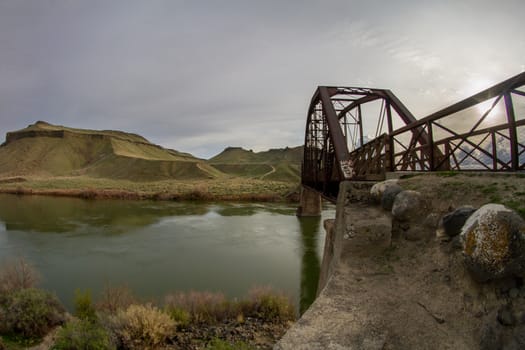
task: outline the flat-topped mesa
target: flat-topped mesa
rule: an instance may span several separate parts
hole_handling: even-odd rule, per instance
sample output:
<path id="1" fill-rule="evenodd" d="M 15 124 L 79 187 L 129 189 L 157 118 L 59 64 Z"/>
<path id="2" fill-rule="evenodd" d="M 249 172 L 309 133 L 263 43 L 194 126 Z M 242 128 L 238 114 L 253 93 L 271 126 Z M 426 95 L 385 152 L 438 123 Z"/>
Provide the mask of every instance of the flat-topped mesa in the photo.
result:
<path id="1" fill-rule="evenodd" d="M 243 148 L 244 147 L 236 146 L 229 146 L 224 149 L 224 152 L 229 151 L 237 150 L 246 151 L 248 151 Z M 252 152 L 252 150 L 248 150 L 251 152 Z"/>
<path id="2" fill-rule="evenodd" d="M 190 154 L 164 148 L 151 142 L 139 135 L 119 131 L 78 129 L 54 125 L 40 120 L 23 129 L 7 133 L 5 142 L 0 149 L 0 176 L 70 176 L 83 175 L 94 177 L 140 181 L 152 181 L 174 179 L 207 179 L 219 177 L 221 173 L 211 166 Z"/>
<path id="3" fill-rule="evenodd" d="M 45 137 L 64 138 L 64 130 L 23 130 L 25 131 L 7 132 L 6 135 L 6 139 L 2 146 L 8 145 L 8 144 L 20 139 L 24 138 Z"/>
<path id="4" fill-rule="evenodd" d="M 54 125 L 44 121 L 38 121 L 34 124 L 28 125 L 28 127 L 20 130 L 9 132 L 6 135 L 6 140 L 3 145 L 7 145 L 11 142 L 24 138 L 37 137 L 41 136 L 44 137 L 48 137 L 63 138 L 67 133 L 74 134 L 81 134 L 81 135 L 96 139 L 111 138 L 117 138 L 132 142 L 136 142 L 153 146 L 160 147 L 160 146 L 153 144 L 143 137 L 136 134 L 113 130 L 94 130 L 71 128 L 59 125 Z"/>

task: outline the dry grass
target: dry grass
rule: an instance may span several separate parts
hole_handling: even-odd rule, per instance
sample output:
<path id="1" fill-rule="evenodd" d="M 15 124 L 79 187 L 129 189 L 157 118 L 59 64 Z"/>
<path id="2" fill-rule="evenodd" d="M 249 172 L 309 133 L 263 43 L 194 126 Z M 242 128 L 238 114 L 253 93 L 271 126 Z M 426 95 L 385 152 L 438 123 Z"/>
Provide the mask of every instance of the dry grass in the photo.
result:
<path id="1" fill-rule="evenodd" d="M 0 182 L 0 193 L 5 193 L 25 195 L 43 195 L 79 197 L 89 199 L 107 199 L 111 198 L 128 199 L 181 200 L 219 200 L 242 201 L 282 201 L 286 194 L 295 188 L 296 184 L 274 181 L 232 178 L 216 180 L 161 181 L 149 182 L 136 182 L 124 180 L 115 180 L 95 178 L 84 176 L 74 177 L 42 177 L 24 178 L 24 182 Z"/>
<path id="2" fill-rule="evenodd" d="M 5 294 L 24 289 L 35 287 L 40 279 L 39 275 L 32 265 L 22 258 L 17 258 L 3 262 L 0 271 L 0 294 Z"/>
<path id="3" fill-rule="evenodd" d="M 294 307 L 291 298 L 268 287 L 255 287 L 250 290 L 247 298 L 240 300 L 227 300 L 222 293 L 218 293 L 191 291 L 187 293 L 180 292 L 166 296 L 165 301 L 165 308 L 173 317 L 178 317 L 182 315 L 189 315 L 189 323 L 198 324 L 211 324 L 228 320 L 233 320 L 241 324 L 246 317 L 256 318 L 269 322 L 285 322 L 294 320 L 296 316 Z"/>
<path id="4" fill-rule="evenodd" d="M 416 190 L 427 195 L 433 201 L 433 207 L 442 212 L 446 212 L 453 208 L 463 205 L 472 205 L 476 208 L 488 203 L 499 203 L 517 211 L 523 217 L 525 217 L 525 174 L 482 174 L 478 173 L 466 174 L 462 174 L 445 172 L 441 174 L 421 175 L 411 177 L 401 180 L 400 184 L 403 188 Z"/>
<path id="5" fill-rule="evenodd" d="M 158 349 L 161 345 L 165 344 L 169 336 L 173 334 L 176 328 L 176 323 L 167 314 L 150 304 L 143 305 L 131 305 L 125 310 L 119 310 L 116 315 L 111 318 L 111 331 L 117 335 L 119 341 L 124 348 L 129 349 Z"/>
<path id="6" fill-rule="evenodd" d="M 270 287 L 261 287 L 254 287 L 249 292 L 248 304 L 249 310 L 244 311 L 252 316 L 269 321 L 278 321 L 283 322 L 293 320 L 295 319 L 295 310 L 291 300 L 289 297 L 282 293 L 277 292 Z"/>
<path id="7" fill-rule="evenodd" d="M 114 314 L 119 310 L 127 309 L 131 305 L 137 303 L 137 299 L 129 288 L 124 286 L 113 287 L 111 286 L 106 286 L 102 292 L 99 300 L 97 301 L 96 306 L 97 310 L 105 313 Z"/>
<path id="8" fill-rule="evenodd" d="M 222 321 L 231 317 L 232 312 L 230 303 L 228 303 L 225 297 L 222 293 L 218 293 L 194 291 L 191 291 L 187 293 L 178 292 L 180 293 L 171 294 L 165 297 L 165 306 L 170 314 L 180 314 L 182 311 L 190 315 L 191 322 L 196 323 L 214 323 Z"/>

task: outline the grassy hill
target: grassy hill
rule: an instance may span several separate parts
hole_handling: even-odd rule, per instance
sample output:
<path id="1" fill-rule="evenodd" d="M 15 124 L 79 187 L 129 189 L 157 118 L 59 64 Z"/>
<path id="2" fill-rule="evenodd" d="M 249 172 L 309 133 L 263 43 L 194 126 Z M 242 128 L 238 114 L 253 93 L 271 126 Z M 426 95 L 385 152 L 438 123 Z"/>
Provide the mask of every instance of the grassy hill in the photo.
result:
<path id="1" fill-rule="evenodd" d="M 229 147 L 219 154 L 208 160 L 209 164 L 224 173 L 236 176 L 247 178 L 291 182 L 299 182 L 301 167 L 301 163 L 303 156 L 303 148 L 301 146 L 291 148 L 277 149 L 261 152 L 255 152 L 238 147 Z"/>
<path id="2" fill-rule="evenodd" d="M 279 149 L 256 153 L 238 148 L 229 148 L 209 161 L 199 159 L 189 154 L 161 147 L 138 135 L 119 131 L 75 129 L 39 121 L 23 129 L 7 133 L 6 140 L 0 147 L 0 193 L 37 194 L 91 198 L 166 199 L 234 200 L 281 200 L 287 198 L 294 191 L 299 180 L 302 147 Z"/>
<path id="3" fill-rule="evenodd" d="M 211 179 L 223 176 L 223 174 L 205 162 L 189 154 L 167 149 L 151 143 L 139 135 L 117 131 L 105 130 L 101 131 L 69 128 L 40 121 L 21 130 L 7 133 L 5 143 L 0 146 L 0 177 L 17 176 L 73 176 L 84 175 L 95 177 L 141 181 L 153 181 L 169 179 Z"/>

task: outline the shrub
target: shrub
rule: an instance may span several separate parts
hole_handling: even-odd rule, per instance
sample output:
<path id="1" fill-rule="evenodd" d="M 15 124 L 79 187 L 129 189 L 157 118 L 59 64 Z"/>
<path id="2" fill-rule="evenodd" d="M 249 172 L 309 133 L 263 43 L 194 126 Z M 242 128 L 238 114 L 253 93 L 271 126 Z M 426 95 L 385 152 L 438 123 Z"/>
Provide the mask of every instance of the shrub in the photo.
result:
<path id="1" fill-rule="evenodd" d="M 39 279 L 38 274 L 31 264 L 29 264 L 23 257 L 18 259 L 15 259 L 4 262 L 0 270 L 0 294 L 5 294 L 24 289 L 35 287 Z"/>
<path id="2" fill-rule="evenodd" d="M 224 295 L 220 293 L 200 292 L 192 291 L 188 293 L 179 293 L 168 295 L 165 299 L 166 309 L 173 319 L 180 322 L 181 325 L 191 322 L 196 323 L 212 323 L 221 322 L 227 319 L 235 320 L 239 323 L 243 323 L 246 316 L 262 319 L 269 322 L 283 322 L 295 319 L 295 308 L 290 298 L 274 291 L 270 288 L 262 287 L 256 287 L 249 292 L 249 296 L 247 300 L 229 302 L 225 299 Z M 187 321 L 187 315 L 191 317 Z"/>
<path id="3" fill-rule="evenodd" d="M 187 192 L 184 196 L 186 200 L 208 200 L 214 197 L 209 193 L 208 188 L 207 186 L 203 184 L 199 184 L 194 187 L 191 191 Z"/>
<path id="4" fill-rule="evenodd" d="M 187 293 L 178 293 L 166 296 L 165 300 L 165 304 L 168 310 L 179 309 L 188 312 L 191 316 L 192 322 L 199 323 L 214 323 L 232 317 L 232 304 L 228 302 L 222 293 L 201 292 L 195 291 L 191 291 Z"/>
<path id="5" fill-rule="evenodd" d="M 80 319 L 69 322 L 58 332 L 53 349 L 56 350 L 74 350 L 78 349 L 91 350 L 97 350 L 116 349 L 115 345 L 111 342 L 110 336 L 106 330 L 97 323 L 86 319 Z"/>
<path id="6" fill-rule="evenodd" d="M 96 309 L 100 311 L 112 314 L 116 314 L 118 310 L 122 309 L 122 310 L 126 309 L 131 305 L 136 303 L 136 299 L 133 295 L 129 288 L 121 286 L 119 287 L 113 287 L 107 286 L 103 291 L 99 300 L 96 305 Z"/>
<path id="7" fill-rule="evenodd" d="M 189 312 L 183 309 L 177 307 L 167 308 L 168 313 L 172 319 L 176 322 L 177 326 L 182 328 L 186 327 L 190 324 L 191 316 Z"/>
<path id="8" fill-rule="evenodd" d="M 295 319 L 295 309 L 289 297 L 282 294 L 277 293 L 268 287 L 253 287 L 249 293 L 249 302 L 245 304 L 248 309 L 244 311 L 249 315 L 269 321 L 279 321 L 283 322 Z"/>
<path id="9" fill-rule="evenodd" d="M 125 310 L 119 310 L 116 315 L 110 318 L 110 326 L 123 347 L 130 349 L 138 349 L 155 348 L 166 342 L 167 338 L 174 332 L 176 324 L 169 316 L 150 304 L 144 305 L 131 305 Z"/>
<path id="10" fill-rule="evenodd" d="M 0 324 L 4 324 L 6 332 L 20 335 L 26 338 L 39 338 L 45 335 L 54 327 L 63 323 L 65 310 L 54 295 L 42 290 L 30 288 L 20 290 L 9 294 L 5 304 L 5 312 L 1 315 Z"/>
<path id="11" fill-rule="evenodd" d="M 90 291 L 83 292 L 77 289 L 75 292 L 74 302 L 75 306 L 75 316 L 83 320 L 95 321 L 97 318 L 95 309 L 93 305 Z"/>

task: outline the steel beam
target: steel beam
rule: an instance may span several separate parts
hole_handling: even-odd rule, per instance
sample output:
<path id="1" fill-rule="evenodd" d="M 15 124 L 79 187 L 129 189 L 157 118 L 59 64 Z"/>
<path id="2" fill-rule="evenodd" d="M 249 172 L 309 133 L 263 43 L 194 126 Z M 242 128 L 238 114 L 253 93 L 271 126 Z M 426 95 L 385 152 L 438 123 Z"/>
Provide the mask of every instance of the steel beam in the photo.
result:
<path id="1" fill-rule="evenodd" d="M 394 171 L 400 167 L 404 169 L 432 171 L 450 169 L 464 170 L 463 163 L 467 158 L 476 161 L 487 170 L 512 170 L 517 171 L 524 168 L 525 164 L 520 164 L 520 155 L 525 152 L 524 140 L 520 140 L 517 128 L 525 125 L 525 119 L 516 120 L 516 113 L 513 99 L 524 97 L 525 73 L 521 73 L 472 96 L 421 119 L 417 120 L 390 90 L 349 87 L 318 87 L 313 96 L 308 110 L 305 137 L 305 151 L 302 173 L 303 184 L 321 192 L 324 197 L 333 198 L 337 190 L 337 182 L 354 178 L 376 178 L 387 170 Z M 361 106 L 382 98 L 384 105 L 381 110 L 379 118 L 387 118 L 388 133 L 358 148 L 350 153 L 345 135 L 350 136 L 345 128 L 349 123 L 345 122 L 341 126 L 341 120 L 346 119 L 348 112 L 355 119 L 354 128 L 354 137 L 359 130 L 360 141 L 363 142 L 363 118 Z M 469 132 L 457 133 L 450 127 L 446 127 L 438 122 L 441 118 L 448 117 L 494 97 L 492 107 L 480 117 L 474 120 Z M 478 129 L 500 100 L 504 100 L 507 123 Z M 510 143 L 511 160 L 498 159 L 497 137 L 505 137 Z M 393 131 L 392 108 L 406 125 Z M 408 133 L 412 136 L 408 144 L 396 136 Z M 397 154 L 394 149 L 394 142 L 403 148 Z M 490 140 L 492 149 L 486 150 L 485 140 Z M 492 158 L 490 165 L 479 154 Z M 381 123 L 376 134 L 382 131 L 384 119 L 380 119 Z M 443 136 L 438 127 L 450 134 Z M 357 108 L 357 116 L 352 115 L 352 110 Z"/>
<path id="2" fill-rule="evenodd" d="M 325 115 L 329 129 L 330 137 L 335 151 L 335 155 L 341 180 L 351 179 L 351 171 L 350 173 L 343 167 L 348 160 L 349 162 L 349 154 L 346 142 L 339 123 L 339 120 L 330 99 L 329 89 L 325 87 L 319 87 L 320 98 L 322 102 Z"/>

